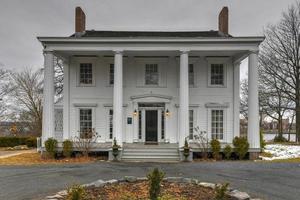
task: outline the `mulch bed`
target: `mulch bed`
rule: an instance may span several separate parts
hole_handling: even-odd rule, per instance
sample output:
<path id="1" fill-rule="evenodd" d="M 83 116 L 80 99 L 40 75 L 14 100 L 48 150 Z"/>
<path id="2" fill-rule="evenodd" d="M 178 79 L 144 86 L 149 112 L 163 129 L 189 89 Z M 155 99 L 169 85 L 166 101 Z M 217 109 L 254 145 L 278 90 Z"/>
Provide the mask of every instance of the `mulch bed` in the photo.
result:
<path id="1" fill-rule="evenodd" d="M 87 187 L 86 191 L 88 195 L 88 199 L 95 200 L 103 199 L 104 200 L 149 200 L 148 187 L 148 181 L 138 181 L 133 183 L 126 182 L 122 182 L 117 184 L 108 184 L 102 187 Z M 161 195 L 165 196 L 167 200 L 209 200 L 214 199 L 215 191 L 209 188 L 206 188 L 195 184 L 189 183 L 175 183 L 164 181 L 162 183 Z"/>

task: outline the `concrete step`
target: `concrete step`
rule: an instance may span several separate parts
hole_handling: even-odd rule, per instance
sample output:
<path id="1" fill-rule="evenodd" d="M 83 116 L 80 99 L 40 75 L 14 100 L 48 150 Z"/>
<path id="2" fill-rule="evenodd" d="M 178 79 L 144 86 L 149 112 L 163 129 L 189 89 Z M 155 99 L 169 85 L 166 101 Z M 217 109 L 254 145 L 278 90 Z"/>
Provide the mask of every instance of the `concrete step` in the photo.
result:
<path id="1" fill-rule="evenodd" d="M 130 148 L 126 147 L 123 148 L 122 156 L 122 160 L 127 161 L 133 161 L 154 162 L 175 162 L 180 160 L 178 147 L 174 146 L 163 147 L 163 146 L 159 147 L 155 146 L 136 146 L 135 148 L 131 147 Z"/>

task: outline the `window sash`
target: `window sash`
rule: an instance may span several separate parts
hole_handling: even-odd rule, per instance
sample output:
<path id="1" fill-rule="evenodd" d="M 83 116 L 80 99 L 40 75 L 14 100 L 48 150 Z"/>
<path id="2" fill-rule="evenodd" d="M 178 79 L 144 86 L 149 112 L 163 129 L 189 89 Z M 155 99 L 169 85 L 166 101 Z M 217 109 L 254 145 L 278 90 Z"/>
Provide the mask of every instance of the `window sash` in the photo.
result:
<path id="1" fill-rule="evenodd" d="M 92 124 L 93 126 L 92 117 L 92 109 L 80 109 L 79 112 L 80 128 L 80 138 L 86 138 L 87 135 L 85 134 L 88 134 L 92 132 Z"/>
<path id="2" fill-rule="evenodd" d="M 194 65 L 193 64 L 189 64 L 189 85 L 194 85 Z"/>
<path id="3" fill-rule="evenodd" d="M 113 139 L 113 111 L 111 108 L 109 111 L 109 125 L 108 123 L 109 127 L 109 139 Z"/>
<path id="4" fill-rule="evenodd" d="M 211 113 L 211 129 L 212 139 L 218 139 L 223 140 L 224 130 L 224 111 L 222 110 L 212 110 Z"/>
<path id="5" fill-rule="evenodd" d="M 82 84 L 92 84 L 93 82 L 93 68 L 92 63 L 80 63 L 79 76 L 79 83 Z"/>
<path id="6" fill-rule="evenodd" d="M 156 64 L 146 64 L 145 69 L 145 84 L 148 85 L 158 85 L 159 76 L 158 69 L 158 65 Z"/>
<path id="7" fill-rule="evenodd" d="M 114 84 L 114 64 L 110 64 L 109 71 L 109 84 L 112 85 Z"/>
<path id="8" fill-rule="evenodd" d="M 222 64 L 211 64 L 211 85 L 224 85 L 224 65 Z"/>
<path id="9" fill-rule="evenodd" d="M 194 110 L 189 110 L 189 139 L 193 139 L 194 125 Z"/>

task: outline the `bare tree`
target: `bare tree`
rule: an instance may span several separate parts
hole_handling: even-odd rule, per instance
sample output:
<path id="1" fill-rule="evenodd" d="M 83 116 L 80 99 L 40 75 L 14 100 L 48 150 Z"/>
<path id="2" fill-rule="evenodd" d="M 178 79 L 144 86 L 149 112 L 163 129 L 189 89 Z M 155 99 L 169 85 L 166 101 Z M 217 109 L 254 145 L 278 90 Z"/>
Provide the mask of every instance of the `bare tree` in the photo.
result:
<path id="1" fill-rule="evenodd" d="M 265 72 L 271 77 L 277 81 L 275 82 L 281 86 L 280 93 L 283 98 L 290 99 L 293 103 L 293 108 L 296 113 L 296 125 L 297 141 L 299 141 L 300 135 L 300 2 L 289 7 L 288 11 L 283 13 L 282 18 L 278 24 L 268 26 L 265 32 L 266 39 L 262 45 L 259 58 L 260 65 L 264 68 Z"/>
<path id="2" fill-rule="evenodd" d="M 64 74 L 63 61 L 57 57 L 55 57 L 54 66 L 55 73 L 54 77 L 55 85 L 55 94 L 57 98 L 58 98 L 62 97 L 63 91 L 63 86 Z"/>
<path id="3" fill-rule="evenodd" d="M 243 79 L 241 82 L 241 86 L 240 107 L 240 114 L 246 119 L 248 119 L 248 81 L 247 79 Z"/>
<path id="4" fill-rule="evenodd" d="M 14 101 L 14 106 L 11 107 L 15 112 L 16 115 L 19 115 L 19 120 L 23 122 L 27 122 L 27 126 L 31 129 L 34 134 L 40 135 L 42 128 L 42 88 L 43 90 L 42 83 L 42 74 L 40 69 L 35 71 L 28 68 L 21 72 L 10 72 L 10 81 L 6 85 L 7 93 L 12 101 Z"/>
<path id="5" fill-rule="evenodd" d="M 6 109 L 7 106 L 6 105 L 4 101 L 4 98 L 6 93 L 6 89 L 5 85 L 7 81 L 8 73 L 8 71 L 3 69 L 0 69 L 0 119 L 1 121 L 4 116 Z"/>

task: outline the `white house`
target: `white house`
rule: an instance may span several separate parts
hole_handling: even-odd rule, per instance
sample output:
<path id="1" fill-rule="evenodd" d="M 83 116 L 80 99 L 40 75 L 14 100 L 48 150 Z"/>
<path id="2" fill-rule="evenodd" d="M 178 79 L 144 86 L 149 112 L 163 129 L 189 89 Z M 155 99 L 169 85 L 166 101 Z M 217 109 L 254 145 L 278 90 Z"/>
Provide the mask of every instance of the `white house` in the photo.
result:
<path id="1" fill-rule="evenodd" d="M 85 15 L 81 8 L 77 6 L 76 11 L 75 33 L 69 37 L 38 37 L 44 48 L 45 65 L 43 123 L 43 131 L 42 140 L 53 137 L 60 141 L 73 138 L 88 129 L 94 129 L 99 136 L 97 142 L 99 149 L 108 151 L 111 147 L 112 139 L 116 138 L 118 144 L 122 146 L 122 159 L 142 159 L 146 157 L 154 159 L 177 159 L 179 150 L 187 137 L 192 144 L 195 127 L 206 132 L 209 139 L 214 138 L 218 139 L 224 144 L 231 144 L 234 137 L 239 135 L 240 73 L 240 62 L 249 56 L 249 113 L 248 140 L 250 144 L 250 156 L 255 157 L 260 150 L 259 131 L 258 85 L 258 56 L 259 46 L 264 37 L 234 37 L 228 34 L 228 8 L 224 7 L 219 15 L 219 31 L 187 31 L 181 32 L 139 31 L 98 31 L 85 29 Z M 64 60 L 64 79 L 63 100 L 54 105 L 54 55 Z"/>

